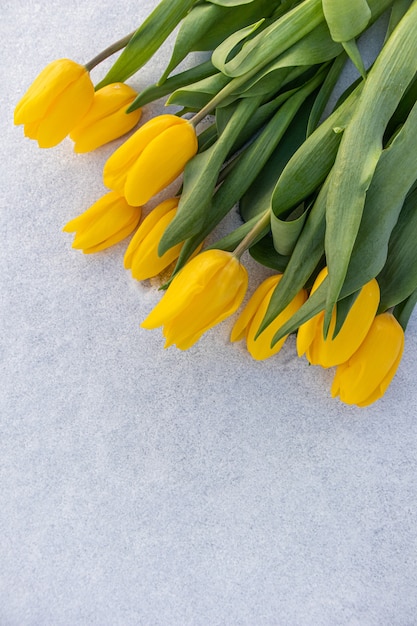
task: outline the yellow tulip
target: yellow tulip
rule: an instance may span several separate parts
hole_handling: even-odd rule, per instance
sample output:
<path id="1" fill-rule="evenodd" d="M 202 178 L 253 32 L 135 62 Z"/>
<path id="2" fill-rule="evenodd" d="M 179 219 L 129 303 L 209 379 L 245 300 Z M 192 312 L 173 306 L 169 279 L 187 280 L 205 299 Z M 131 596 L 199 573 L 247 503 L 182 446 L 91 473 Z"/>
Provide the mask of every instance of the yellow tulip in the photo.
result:
<path id="1" fill-rule="evenodd" d="M 232 253 L 219 250 L 206 250 L 189 261 L 175 277 L 161 300 L 140 326 L 150 330 L 162 326 L 166 340 L 165 348 L 175 343 L 179 349 L 185 350 L 191 347 L 208 330 L 234 313 L 240 305 L 246 292 L 248 281 L 247 271 Z"/>
<path id="2" fill-rule="evenodd" d="M 402 357 L 404 346 L 404 332 L 401 326 L 392 314 L 386 312 L 376 316 L 364 340 L 357 351 L 351 356 L 347 362 L 342 364 L 337 367 L 331 390 L 332 397 L 340 396 L 340 400 L 347 404 L 354 404 L 362 407 L 367 406 L 379 399 L 384 394 L 396 372 Z"/>
<path id="3" fill-rule="evenodd" d="M 112 83 L 96 91 L 92 105 L 80 122 L 70 131 L 70 137 L 74 142 L 74 152 L 79 153 L 89 152 L 125 134 L 135 126 L 141 117 L 141 108 L 129 113 L 125 113 L 128 107 L 137 96 L 137 92 L 129 86 L 123 83 Z"/>
<path id="4" fill-rule="evenodd" d="M 176 179 L 182 172 L 186 164 L 197 152 L 198 144 L 194 127 L 185 119 L 169 114 L 164 114 L 152 119 L 142 126 L 117 149 L 110 157 L 105 164 L 103 174 L 104 185 L 124 196 L 131 205 L 143 205 L 156 194 Z"/>
<path id="5" fill-rule="evenodd" d="M 136 228 L 141 216 L 141 208 L 129 206 L 125 199 L 115 192 L 109 192 L 101 198 L 83 213 L 67 223 L 63 230 L 67 232 L 76 232 L 72 247 L 81 250 L 86 254 L 98 252 L 119 242 L 128 236 Z"/>
<path id="6" fill-rule="evenodd" d="M 16 125 L 24 124 L 24 132 L 27 137 L 37 140 L 40 147 L 45 148 L 53 147 L 62 141 L 68 134 L 80 121 L 92 104 L 94 96 L 94 88 L 88 72 L 85 67 L 69 59 L 59 59 L 47 65 L 39 75 L 17 105 L 15 110 L 14 121 Z"/>
<path id="7" fill-rule="evenodd" d="M 158 246 L 161 238 L 165 230 L 176 214 L 179 198 L 172 198 L 164 201 L 152 210 L 143 221 L 135 234 L 131 240 L 124 256 L 124 267 L 131 270 L 132 276 L 137 280 L 145 280 L 156 276 L 170 266 L 179 256 L 183 243 L 178 244 L 170 248 L 166 253 L 161 256 L 158 255 Z"/>
<path id="8" fill-rule="evenodd" d="M 291 302 L 255 340 L 256 334 L 264 317 L 274 290 L 282 277 L 282 273 L 268 278 L 260 284 L 251 297 L 234 325 L 230 338 L 232 342 L 246 338 L 247 349 L 253 358 L 257 360 L 264 360 L 278 353 L 282 347 L 288 335 L 286 335 L 271 348 L 272 339 L 281 326 L 300 308 L 307 298 L 307 294 L 305 290 L 301 290 Z"/>
<path id="9" fill-rule="evenodd" d="M 364 339 L 372 323 L 378 308 L 380 296 L 377 280 L 373 279 L 364 285 L 352 306 L 341 328 L 336 337 L 332 338 L 336 323 L 336 311 L 333 312 L 328 335 L 325 340 L 323 334 L 324 311 L 318 314 L 299 327 L 297 335 L 297 351 L 299 356 L 305 354 L 308 361 L 314 365 L 320 365 L 326 368 L 334 366 L 347 361 L 358 348 Z M 312 289 L 312 293 L 316 290 L 327 275 L 327 268 L 324 268 L 317 277 Z"/>

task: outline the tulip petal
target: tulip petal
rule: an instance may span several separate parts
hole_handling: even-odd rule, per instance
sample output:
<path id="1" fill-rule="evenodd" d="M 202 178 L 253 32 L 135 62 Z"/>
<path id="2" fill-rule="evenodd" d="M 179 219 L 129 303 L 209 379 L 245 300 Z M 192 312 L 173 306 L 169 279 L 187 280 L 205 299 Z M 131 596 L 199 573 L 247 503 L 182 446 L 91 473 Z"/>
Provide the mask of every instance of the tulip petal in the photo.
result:
<path id="1" fill-rule="evenodd" d="M 208 250 L 194 257 L 175 277 L 164 296 L 140 326 L 150 329 L 163 326 L 163 333 L 167 340 L 166 347 L 173 344 L 182 349 L 187 349 L 197 341 L 208 329 L 222 321 L 236 310 L 243 300 L 246 291 L 248 279 L 246 270 L 231 253 L 219 250 Z"/>
<path id="2" fill-rule="evenodd" d="M 94 203 L 91 207 L 75 218 L 67 223 L 63 229 L 66 232 L 76 232 L 72 248 L 81 249 L 86 253 L 96 252 L 112 245 L 123 239 L 131 233 L 139 222 L 141 215 L 141 208 L 129 206 L 124 199 L 115 192 L 109 192 Z"/>
<path id="3" fill-rule="evenodd" d="M 148 144 L 154 140 L 157 136 L 165 130 L 175 125 L 186 122 L 182 118 L 169 114 L 164 114 L 156 117 L 150 120 L 140 128 L 119 147 L 109 158 L 104 165 L 103 174 L 103 181 L 107 188 L 119 191 L 120 195 L 124 195 L 124 189 L 129 169 L 134 164 Z"/>
<path id="4" fill-rule="evenodd" d="M 179 256 L 183 243 L 178 244 L 172 247 L 165 253 L 161 256 L 158 255 L 158 245 L 163 233 L 176 214 L 176 209 L 174 208 L 163 216 L 148 235 L 141 243 L 135 254 L 131 267 L 132 276 L 137 280 L 145 280 L 150 278 L 156 276 L 171 264 Z"/>
<path id="5" fill-rule="evenodd" d="M 203 292 L 206 286 L 224 265 L 229 260 L 230 254 L 219 250 L 210 250 L 191 259 L 174 278 L 171 284 L 161 300 L 142 323 L 141 326 L 148 329 L 156 328 L 162 325 L 168 320 L 177 316 L 182 310 L 187 308 L 191 301 L 197 296 Z M 227 260 L 224 259 L 226 254 Z"/>
<path id="6" fill-rule="evenodd" d="M 241 312 L 232 329 L 230 337 L 230 341 L 233 342 L 239 341 L 244 338 L 247 333 L 250 324 L 257 310 L 265 297 L 272 288 L 274 288 L 279 281 L 281 275 L 273 275 L 262 282 L 254 292 Z"/>
<path id="7" fill-rule="evenodd" d="M 134 230 L 138 223 L 140 219 L 140 211 L 136 216 L 132 216 L 132 219 L 122 228 L 110 236 L 104 241 L 96 245 L 83 249 L 83 254 L 92 254 L 101 251 L 110 247 L 118 243 L 123 240 Z"/>
<path id="8" fill-rule="evenodd" d="M 139 157 L 129 170 L 127 174 L 124 195 L 130 204 L 143 205 L 177 178 L 182 172 L 186 164 L 197 152 L 198 144 L 194 128 L 184 119 L 183 124 L 170 127 L 152 140 L 143 150 Z"/>
<path id="9" fill-rule="evenodd" d="M 134 259 L 142 253 L 138 251 L 142 248 L 142 242 L 148 237 L 151 232 L 157 225 L 160 220 L 178 206 L 179 198 L 171 198 L 164 201 L 154 208 L 145 218 L 137 231 L 131 240 L 124 256 L 124 265 L 125 269 L 131 269 Z"/>
<path id="10" fill-rule="evenodd" d="M 94 88 L 91 82 L 89 75 L 86 73 L 77 81 L 69 85 L 56 99 L 41 121 L 39 125 L 36 138 L 40 147 L 45 148 L 53 147 L 62 141 L 85 114 L 91 105 L 94 94 Z"/>
<path id="11" fill-rule="evenodd" d="M 92 105 L 78 125 L 71 130 L 70 137 L 74 142 L 74 152 L 81 153 L 91 151 L 125 134 L 135 126 L 141 117 L 142 112 L 140 108 L 127 115 L 126 110 L 129 105 L 135 98 L 137 94 L 132 88 L 122 83 L 114 83 L 99 90 L 95 93 Z"/>
<path id="12" fill-rule="evenodd" d="M 247 348 L 252 357 L 257 360 L 264 360 L 278 353 L 281 349 L 288 335 L 286 335 L 277 342 L 271 347 L 272 340 L 277 332 L 305 302 L 307 298 L 307 294 L 305 290 L 301 290 L 285 308 L 261 334 L 255 340 L 255 337 L 263 320 L 275 287 L 272 287 L 256 313 L 250 325 L 249 331 L 247 335 Z"/>
<path id="13" fill-rule="evenodd" d="M 34 122 L 42 118 L 53 104 L 57 97 L 68 85 L 77 81 L 85 74 L 87 74 L 85 67 L 69 59 L 59 59 L 52 62 L 45 67 L 37 77 L 16 106 L 14 116 L 14 122 L 16 125 Z"/>
<path id="14" fill-rule="evenodd" d="M 366 337 L 358 349 L 347 362 L 338 366 L 331 390 L 333 397 L 339 395 L 342 402 L 348 404 L 367 405 L 379 398 L 385 391 L 392 379 L 400 362 L 404 347 L 404 334 L 402 328 L 392 314 L 384 313 L 376 316 L 372 325 Z"/>

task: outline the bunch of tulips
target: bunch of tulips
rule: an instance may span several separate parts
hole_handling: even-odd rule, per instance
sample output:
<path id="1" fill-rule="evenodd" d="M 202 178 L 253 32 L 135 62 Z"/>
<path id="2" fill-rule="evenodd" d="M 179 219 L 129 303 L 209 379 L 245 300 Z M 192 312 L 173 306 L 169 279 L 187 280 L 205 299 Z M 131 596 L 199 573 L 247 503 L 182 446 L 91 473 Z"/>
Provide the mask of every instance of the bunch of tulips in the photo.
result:
<path id="1" fill-rule="evenodd" d="M 275 272 L 257 287 L 235 319 L 230 341 L 244 340 L 253 359 L 261 360 L 277 355 L 289 333 L 296 333 L 297 352 L 312 364 L 336 368 L 331 393 L 350 405 L 367 406 L 383 396 L 399 366 L 404 346 L 404 332 L 417 299 L 417 0 L 162 0 L 140 27 L 84 65 L 68 59 L 55 60 L 43 70 L 15 108 L 15 124 L 23 124 L 25 134 L 44 148 L 53 147 L 69 136 L 76 152 L 87 152 L 130 133 L 104 164 L 103 181 L 108 193 L 65 226 L 64 231 L 75 233 L 73 247 L 88 253 L 98 252 L 130 236 L 123 263 L 137 281 L 163 276 L 164 296 L 141 325 L 148 330 L 162 326 L 166 344 L 187 350 L 209 329 L 237 312 L 245 299 L 249 277 L 241 258 L 245 252 Z M 176 36 L 169 63 L 159 81 L 138 93 L 125 82 L 149 61 L 174 28 Z M 387 26 L 386 37 L 372 66 L 365 69 L 356 40 L 384 13 Z M 355 63 L 359 75 L 326 118 L 323 114 L 346 61 Z M 212 245 L 204 243 L 234 206 L 238 205 L 242 224 Z M 137 128 L 143 106 L 167 95 L 166 105 L 175 105 L 177 112 L 160 115 Z M 142 207 L 180 176 L 182 185 L 177 195 L 165 199 L 141 220 Z M 120 52 L 100 84 L 93 85 L 89 72 L 106 58 Z M 193 64 L 194 51 L 205 51 L 207 60 Z M 188 70 L 176 71 L 186 57 L 190 61 Z"/>

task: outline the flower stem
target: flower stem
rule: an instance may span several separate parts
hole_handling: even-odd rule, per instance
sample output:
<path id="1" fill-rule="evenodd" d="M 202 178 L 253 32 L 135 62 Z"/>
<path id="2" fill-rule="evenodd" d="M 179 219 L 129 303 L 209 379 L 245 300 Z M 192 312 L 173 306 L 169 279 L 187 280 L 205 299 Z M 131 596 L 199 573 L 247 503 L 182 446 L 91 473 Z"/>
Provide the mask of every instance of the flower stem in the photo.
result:
<path id="1" fill-rule="evenodd" d="M 243 253 L 247 250 L 270 224 L 271 209 L 267 209 L 256 223 L 243 239 L 233 252 L 234 256 L 239 259 Z"/>
<path id="2" fill-rule="evenodd" d="M 87 63 L 84 65 L 89 72 L 97 65 L 107 58 L 120 50 L 126 46 L 136 31 L 133 31 L 127 35 L 114 43 L 102 51 Z"/>
<path id="3" fill-rule="evenodd" d="M 240 76 L 234 78 L 219 91 L 201 110 L 192 117 L 189 121 L 195 128 L 204 117 L 209 114 L 227 98 L 259 71 L 259 67 L 256 67 Z"/>

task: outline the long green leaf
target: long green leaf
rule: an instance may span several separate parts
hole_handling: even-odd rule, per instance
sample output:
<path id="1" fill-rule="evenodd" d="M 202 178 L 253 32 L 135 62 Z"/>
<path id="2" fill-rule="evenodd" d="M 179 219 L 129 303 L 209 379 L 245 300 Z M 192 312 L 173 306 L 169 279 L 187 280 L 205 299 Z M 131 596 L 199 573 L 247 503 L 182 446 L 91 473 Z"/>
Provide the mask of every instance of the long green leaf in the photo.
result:
<path id="1" fill-rule="evenodd" d="M 218 188 L 212 198 L 210 207 L 207 211 L 203 228 L 195 235 L 187 240 L 182 248 L 174 274 L 180 269 L 196 249 L 235 205 L 256 178 L 265 164 L 280 169 L 285 165 L 280 165 L 277 158 L 287 160 L 303 139 L 305 126 L 311 106 L 311 102 L 308 95 L 318 83 L 311 82 L 284 103 L 252 143 L 241 152 L 233 167 Z M 247 221 L 253 219 L 255 223 L 260 213 L 265 212 L 269 207 L 269 202 L 264 204 L 255 206 L 255 202 L 251 202 L 252 215 L 247 217 Z M 286 140 L 281 147 L 281 138 Z M 276 146 L 280 146 L 279 152 Z M 257 193 L 255 197 L 259 201 Z M 239 244 L 241 239 L 237 238 Z M 274 157 L 270 158 L 273 153 Z"/>
<path id="2" fill-rule="evenodd" d="M 204 223 L 206 210 L 210 203 L 211 197 L 217 181 L 219 171 L 231 147 L 248 121 L 260 104 L 260 98 L 252 98 L 241 101 L 227 127 L 214 145 L 204 152 L 196 155 L 187 165 L 184 172 L 183 190 L 176 214 L 166 230 L 159 244 L 159 251 L 161 255 L 174 245 L 197 233 L 202 227 Z"/>
<path id="3" fill-rule="evenodd" d="M 411 295 L 417 288 L 417 188 L 407 198 L 396 225 L 392 232 L 389 244 L 386 264 L 378 276 L 381 292 L 380 310 L 385 310 L 398 304 Z"/>
<path id="4" fill-rule="evenodd" d="M 247 41 L 240 52 L 232 59 L 228 60 L 230 53 L 236 45 L 237 32 L 215 50 L 212 58 L 214 65 L 227 75 L 233 77 L 241 76 L 257 67 L 261 68 L 266 65 L 311 31 L 324 20 L 321 4 L 321 0 L 305 0 L 271 24 L 256 36 Z M 243 38 L 247 36 L 250 32 L 244 32 Z"/>
<path id="5" fill-rule="evenodd" d="M 394 308 L 393 313 L 396 318 L 403 328 L 404 332 L 406 330 L 409 320 L 414 309 L 417 303 L 417 288 L 407 299 L 400 303 Z"/>
<path id="6" fill-rule="evenodd" d="M 359 85 L 346 99 L 304 142 L 290 160 L 277 181 L 271 200 L 272 209 L 275 215 L 279 216 L 294 208 L 301 202 L 315 192 L 326 177 L 333 165 L 342 136 L 342 131 L 352 116 L 363 85 Z"/>
<path id="7" fill-rule="evenodd" d="M 367 196 L 360 227 L 355 243 L 340 298 L 344 298 L 357 291 L 366 283 L 380 273 L 387 259 L 388 244 L 407 194 L 417 177 L 417 160 L 415 156 L 415 146 L 417 142 L 417 103 L 406 122 L 389 146 L 383 152 L 379 161 Z M 312 269 L 322 253 L 325 227 L 326 188 L 330 184 L 327 179 L 309 216 L 283 277 L 274 293 L 262 324 L 261 329 L 265 328 L 288 304 L 300 288 L 300 283 Z M 311 303 L 307 302 L 273 340 L 277 340 L 289 332 L 293 332 L 300 324 L 325 307 L 329 283 L 326 278 Z"/>
<path id="8" fill-rule="evenodd" d="M 162 0 L 137 30 L 122 53 L 96 88 L 100 88 L 114 82 L 123 82 L 139 70 L 153 55 L 174 29 L 198 0 Z"/>
<path id="9" fill-rule="evenodd" d="M 185 87 L 189 85 L 209 77 L 218 72 L 209 60 L 168 78 L 162 85 L 154 84 L 149 86 L 140 92 L 134 101 L 127 110 L 128 113 L 151 102 L 170 94 L 174 91 Z"/>
<path id="10" fill-rule="evenodd" d="M 207 2 L 196 5 L 183 20 L 178 31 L 170 60 L 159 82 L 163 83 L 168 76 L 187 55 L 192 51 L 214 50 L 220 43 L 234 32 L 255 22 L 262 18 L 270 15 L 277 1 L 265 0 L 253 0 L 248 3 L 239 5 L 237 9 L 234 4 L 226 5 L 214 4 Z"/>
<path id="11" fill-rule="evenodd" d="M 327 200 L 325 248 L 329 272 L 329 289 L 326 307 L 325 323 L 326 333 L 329 326 L 332 312 L 341 292 L 361 220 L 367 192 L 382 152 L 382 138 L 389 119 L 394 112 L 407 86 L 412 80 L 417 70 L 417 3 L 415 2 L 383 48 L 369 74 L 355 112 L 344 133 L 332 172 Z"/>

